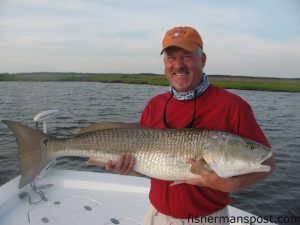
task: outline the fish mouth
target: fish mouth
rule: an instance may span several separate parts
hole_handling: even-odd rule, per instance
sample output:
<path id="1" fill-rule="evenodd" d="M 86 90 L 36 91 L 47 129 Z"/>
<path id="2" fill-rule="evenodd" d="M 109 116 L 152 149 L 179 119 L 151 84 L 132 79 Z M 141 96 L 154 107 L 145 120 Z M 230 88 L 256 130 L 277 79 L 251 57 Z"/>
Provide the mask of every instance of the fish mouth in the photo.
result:
<path id="1" fill-rule="evenodd" d="M 269 151 L 268 154 L 263 155 L 256 160 L 255 163 L 251 163 L 251 165 L 256 165 L 260 166 L 263 162 L 270 158 L 273 154 L 272 151 Z"/>

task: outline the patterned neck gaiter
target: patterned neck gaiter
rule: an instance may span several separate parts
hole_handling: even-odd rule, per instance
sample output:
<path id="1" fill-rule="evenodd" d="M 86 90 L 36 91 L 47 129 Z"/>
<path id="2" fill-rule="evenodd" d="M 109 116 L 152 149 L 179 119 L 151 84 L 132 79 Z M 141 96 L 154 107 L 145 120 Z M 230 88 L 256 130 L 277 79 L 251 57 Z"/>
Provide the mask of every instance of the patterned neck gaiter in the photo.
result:
<path id="1" fill-rule="evenodd" d="M 197 97 L 198 96 L 205 92 L 209 86 L 208 76 L 204 73 L 203 72 L 203 76 L 201 81 L 199 85 L 193 90 L 186 92 L 179 92 L 175 90 L 171 85 L 170 90 L 170 91 L 173 95 L 174 98 L 178 100 L 186 100 L 195 99 L 195 93 Z"/>

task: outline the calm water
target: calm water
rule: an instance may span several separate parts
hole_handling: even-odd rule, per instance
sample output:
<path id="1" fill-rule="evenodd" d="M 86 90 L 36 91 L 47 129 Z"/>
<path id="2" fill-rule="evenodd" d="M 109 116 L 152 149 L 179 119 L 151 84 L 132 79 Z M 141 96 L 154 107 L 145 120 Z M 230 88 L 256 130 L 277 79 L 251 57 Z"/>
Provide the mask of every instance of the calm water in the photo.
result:
<path id="1" fill-rule="evenodd" d="M 60 109 L 60 114 L 48 124 L 49 132 L 53 135 L 60 137 L 70 137 L 78 132 L 79 128 L 95 122 L 104 121 L 114 121 L 137 122 L 145 105 L 152 96 L 168 90 L 169 88 L 145 85 L 111 84 L 81 82 L 0 82 L 0 119 L 7 119 L 19 121 L 33 127 L 33 116 L 41 111 L 49 109 Z M 294 93 L 249 91 L 229 90 L 239 95 L 249 102 L 259 123 L 264 130 L 276 154 L 277 164 L 277 170 L 263 182 L 251 187 L 232 194 L 235 206 L 255 214 L 263 216 L 286 216 L 295 215 L 300 216 L 300 115 L 300 93 Z M 6 182 L 19 174 L 17 154 L 17 147 L 14 136 L 1 122 L 0 127 L 0 185 Z M 79 170 L 100 170 L 84 165 L 84 159 L 73 158 L 62 158 L 55 167 Z"/>

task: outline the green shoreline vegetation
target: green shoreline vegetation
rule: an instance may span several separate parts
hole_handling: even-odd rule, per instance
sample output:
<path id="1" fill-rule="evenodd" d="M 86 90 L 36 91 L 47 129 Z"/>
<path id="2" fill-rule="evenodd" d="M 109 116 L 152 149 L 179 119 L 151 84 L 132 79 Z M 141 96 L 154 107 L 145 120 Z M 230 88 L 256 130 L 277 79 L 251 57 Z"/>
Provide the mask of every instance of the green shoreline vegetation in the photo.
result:
<path id="1" fill-rule="evenodd" d="M 35 82 L 58 81 L 73 81 L 92 82 L 115 83 L 142 84 L 168 86 L 169 84 L 164 75 L 150 74 L 108 74 L 86 73 L 56 73 L 42 72 L 40 73 L 18 73 L 16 74 L 0 73 L 0 81 L 28 81 Z M 290 78 L 286 79 L 282 78 L 256 77 L 233 76 L 225 75 L 208 75 L 211 83 L 217 86 L 228 89 L 256 90 L 265 91 L 300 92 L 300 78 Z"/>

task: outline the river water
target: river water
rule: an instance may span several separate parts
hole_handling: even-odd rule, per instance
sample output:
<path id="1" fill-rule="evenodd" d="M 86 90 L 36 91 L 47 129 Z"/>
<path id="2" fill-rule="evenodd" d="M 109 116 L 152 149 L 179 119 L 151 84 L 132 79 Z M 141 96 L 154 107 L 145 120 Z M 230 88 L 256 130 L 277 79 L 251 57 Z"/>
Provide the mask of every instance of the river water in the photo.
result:
<path id="1" fill-rule="evenodd" d="M 51 109 L 60 109 L 59 115 L 48 124 L 49 134 L 59 137 L 71 137 L 78 132 L 80 128 L 95 122 L 108 121 L 137 122 L 145 105 L 151 97 L 159 93 L 167 91 L 169 87 L 164 87 L 145 85 L 117 84 L 110 84 L 86 82 L 0 82 L 0 119 L 15 120 L 34 127 L 33 116 L 41 111 Z M 251 106 L 258 121 L 269 140 L 276 155 L 277 169 L 272 175 L 262 182 L 243 190 L 232 193 L 233 205 L 239 208 L 260 216 L 300 216 L 300 97 L 300 93 L 272 92 L 233 90 L 229 90 L 245 99 Z M 15 138 L 9 129 L 1 122 L 0 127 L 0 185 L 6 182 L 19 174 L 19 168 L 17 154 L 17 146 Z M 66 157 L 59 160 L 56 167 L 66 169 L 100 171 L 99 168 L 85 166 L 84 159 L 72 157 Z"/>

